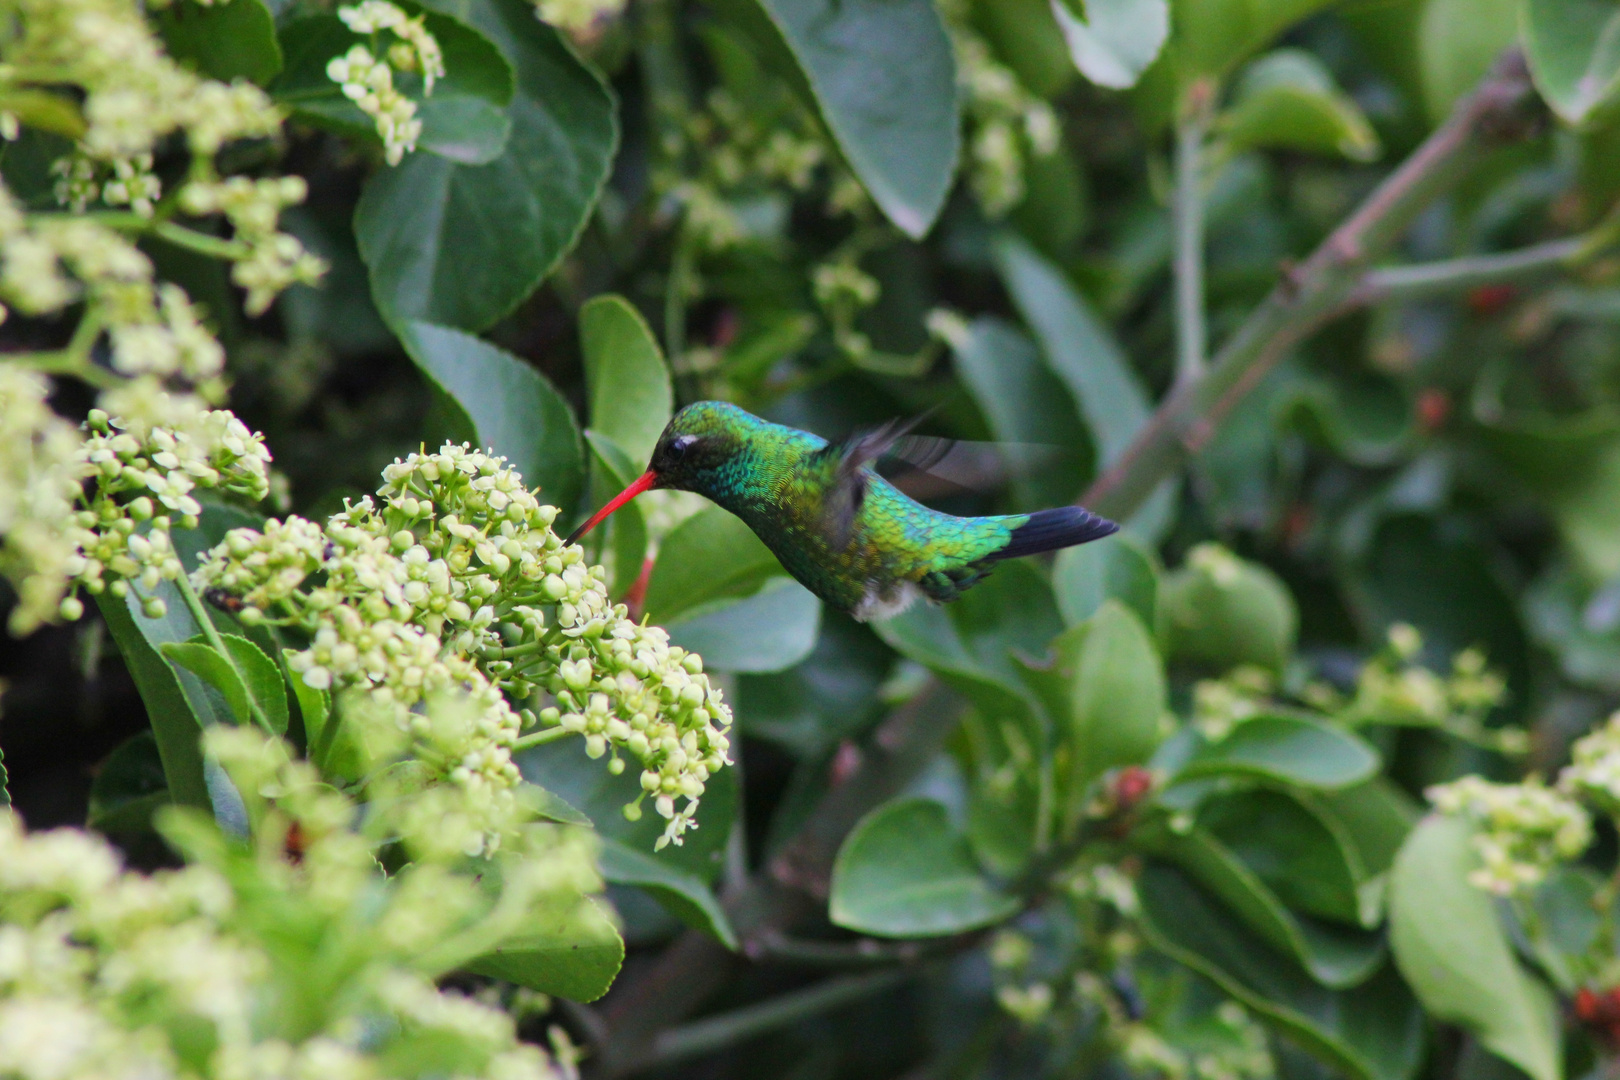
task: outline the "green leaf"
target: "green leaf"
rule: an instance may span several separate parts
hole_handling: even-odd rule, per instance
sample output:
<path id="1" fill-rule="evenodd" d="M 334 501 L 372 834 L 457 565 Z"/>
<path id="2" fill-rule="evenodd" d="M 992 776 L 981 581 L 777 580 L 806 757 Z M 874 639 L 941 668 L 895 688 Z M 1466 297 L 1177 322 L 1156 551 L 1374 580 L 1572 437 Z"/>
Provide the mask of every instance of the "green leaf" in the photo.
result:
<path id="1" fill-rule="evenodd" d="M 87 818 L 87 827 L 106 833 L 150 832 L 152 815 L 159 806 L 170 804 L 170 798 L 162 760 L 152 731 L 144 731 L 121 743 L 101 764 L 91 785 Z"/>
<path id="2" fill-rule="evenodd" d="M 603 533 L 604 537 L 591 537 L 605 549 L 610 546 L 613 554 L 612 585 L 621 594 L 638 580 L 645 563 L 648 541 L 645 513 L 638 499 L 624 505 L 595 531 Z M 592 504 L 601 505 L 627 487 L 639 474 L 627 454 L 608 437 L 588 428 L 583 434 L 592 454 Z"/>
<path id="3" fill-rule="evenodd" d="M 664 625 L 717 600 L 752 595 L 771 577 L 784 573 L 775 557 L 744 522 L 719 507 L 708 507 L 680 524 L 664 538 L 647 587 L 644 608 L 652 622 Z"/>
<path id="4" fill-rule="evenodd" d="M 1160 743 L 1168 705 L 1165 673 L 1154 642 L 1139 618 L 1116 600 L 1107 600 L 1086 625 L 1085 636 L 1071 677 L 1068 719 L 1073 790 L 1077 793 L 1108 769 L 1146 762 Z"/>
<path id="5" fill-rule="evenodd" d="M 1218 116 L 1214 127 L 1228 154 L 1239 154 L 1252 149 L 1285 149 L 1344 157 L 1353 161 L 1373 161 L 1381 151 L 1378 138 L 1360 107 L 1334 83 L 1332 75 L 1316 57 L 1301 49 L 1279 49 L 1253 62 L 1242 75 L 1231 106 Z"/>
<path id="6" fill-rule="evenodd" d="M 611 438 L 639 469 L 649 462 L 658 438 L 669 421 L 674 401 L 669 371 L 655 337 L 640 313 L 623 296 L 607 295 L 594 298 L 579 310 L 579 331 L 588 392 L 590 428 Z"/>
<path id="7" fill-rule="evenodd" d="M 1247 932 L 1257 935 L 1270 947 L 1293 959 L 1316 984 L 1341 989 L 1359 985 L 1373 975 L 1385 957 L 1380 935 L 1310 918 L 1290 910 L 1253 867 L 1206 829 L 1196 827 L 1182 834 L 1161 827 L 1142 831 L 1136 839 L 1145 851 L 1173 862 L 1192 875 L 1228 909 L 1224 914 L 1241 920 Z"/>
<path id="8" fill-rule="evenodd" d="M 1341 789 L 1363 782 L 1376 773 L 1381 763 L 1378 754 L 1371 746 L 1353 734 L 1314 719 L 1281 715 L 1255 717 L 1238 724 L 1222 741 L 1200 745 L 1174 779 L 1179 780 L 1216 775 L 1247 776 L 1319 790 Z"/>
<path id="9" fill-rule="evenodd" d="M 1119 536 L 1102 543 L 1093 543 L 1067 548 L 1059 552 L 1053 564 L 1053 590 L 1058 608 L 1067 624 L 1073 626 L 1091 618 L 1107 599 L 1116 599 L 1130 609 L 1150 628 L 1156 622 L 1159 573 L 1153 553 L 1128 536 Z"/>
<path id="10" fill-rule="evenodd" d="M 318 689 L 308 686 L 300 675 L 291 672 L 288 662 L 297 650 L 283 649 L 281 655 L 283 672 L 287 674 L 301 718 L 305 737 L 306 756 L 324 772 L 328 771 L 327 763 L 337 732 L 328 730 L 328 724 L 340 722 L 333 711 L 332 695 L 329 689 Z"/>
<path id="11" fill-rule="evenodd" d="M 1173 0 L 1172 23 L 1172 48 L 1166 51 L 1166 58 L 1176 70 L 1183 84 L 1204 76 L 1222 77 L 1254 53 L 1263 48 L 1289 27 L 1328 6 L 1333 0 Z"/>
<path id="12" fill-rule="evenodd" d="M 47 133 L 76 140 L 84 135 L 87 127 L 79 106 L 67 97 L 36 89 L 19 88 L 0 92 L 0 109 L 15 115 L 22 127 L 36 129 L 36 134 Z M 5 157 L 9 167 L 19 140 L 13 140 Z M 8 168 L 7 181 L 15 188 L 23 188 Z"/>
<path id="13" fill-rule="evenodd" d="M 690 609 L 679 619 L 666 624 L 672 643 L 699 654 L 708 670 L 731 672 L 767 673 L 785 670 L 804 660 L 814 649 L 821 624 L 822 602 L 795 580 L 783 577 L 769 578 L 755 595 L 739 600 L 724 600 Z"/>
<path id="14" fill-rule="evenodd" d="M 512 132 L 500 157 L 483 166 L 462 165 L 432 154 L 411 154 L 398 166 L 377 171 L 367 183 L 355 213 L 355 232 L 379 310 L 391 322 L 416 319 L 475 332 L 495 323 L 522 302 L 576 242 L 608 174 L 618 138 L 612 97 L 603 83 L 522 0 L 479 0 L 455 6 L 500 49 L 516 70 L 516 93 L 508 110 Z"/>
<path id="15" fill-rule="evenodd" d="M 507 941 L 498 949 L 465 965 L 465 970 L 579 1002 L 590 1002 L 607 993 L 624 960 L 624 946 L 612 917 L 593 900 L 575 906 L 551 905 L 540 909 L 523 935 Z"/>
<path id="16" fill-rule="evenodd" d="M 998 59 L 1012 67 L 1021 84 L 1039 97 L 1051 99 L 1076 81 L 1076 70 L 1059 28 L 1049 0 L 976 0 L 972 13 L 976 26 L 994 46 Z"/>
<path id="17" fill-rule="evenodd" d="M 511 354 L 472 335 L 448 327 L 412 320 L 396 326 L 407 352 L 430 380 L 447 394 L 461 410 L 479 445 L 502 456 L 523 475 L 525 484 L 541 489 L 544 501 L 567 511 L 577 503 L 582 484 L 583 456 L 580 434 L 568 404 L 544 375 Z"/>
<path id="18" fill-rule="evenodd" d="M 1305 1051 L 1357 1080 L 1405 1080 L 1414 1074 L 1423 1055 L 1424 1016 L 1399 978 L 1389 968 L 1354 989 L 1336 991 L 1318 984 L 1301 968 L 1230 917 L 1215 900 L 1179 870 L 1154 861 L 1138 879 L 1143 929 L 1152 947 L 1209 978 Z"/>
<path id="19" fill-rule="evenodd" d="M 203 6 L 192 3 L 175 3 L 151 13 L 168 54 L 175 60 L 223 83 L 241 78 L 265 87 L 282 71 L 283 57 L 271 12 L 261 0 L 228 3 Z"/>
<path id="20" fill-rule="evenodd" d="M 640 851 L 618 842 L 603 839 L 599 855 L 599 864 L 602 875 L 608 882 L 639 887 L 650 894 L 673 915 L 687 925 L 711 934 L 734 952 L 738 946 L 736 936 L 722 908 L 705 882 L 696 876 L 681 871 Z"/>
<path id="21" fill-rule="evenodd" d="M 1211 796 L 1200 804 L 1197 822 L 1242 861 L 1291 909 L 1341 923 L 1363 924 L 1357 886 L 1367 875 L 1345 829 L 1321 809 L 1293 795 L 1264 788 Z"/>
<path id="22" fill-rule="evenodd" d="M 584 814 L 599 833 L 672 868 L 711 882 L 723 868 L 725 849 L 740 811 L 738 769 L 726 766 L 708 779 L 696 818 L 697 829 L 686 834 L 681 843 L 654 850 L 666 822 L 644 800 L 640 819 L 633 822 L 626 819 L 622 809 L 643 795 L 634 761 L 617 777 L 608 772 L 606 759 L 593 760 L 587 757 L 581 739 L 567 739 L 526 750 L 517 759 L 524 778 Z"/>
<path id="23" fill-rule="evenodd" d="M 840 849 L 833 868 L 828 916 L 835 925 L 874 935 L 903 938 L 948 935 L 995 924 L 1017 913 L 1021 904 L 987 879 L 977 867 L 965 838 L 950 825 L 944 805 L 927 798 L 901 798 L 878 807 L 861 820 Z"/>
<path id="24" fill-rule="evenodd" d="M 184 643 L 165 643 L 158 648 L 165 657 L 202 678 L 222 694 L 238 724 L 254 723 L 254 707 L 266 718 L 274 734 L 284 734 L 290 721 L 285 684 L 280 670 L 260 648 L 245 638 L 228 634 L 220 636 L 229 653 L 229 658 L 218 653 L 200 633 Z"/>
<path id="25" fill-rule="evenodd" d="M 986 419 L 995 438 L 1003 443 L 1059 446 L 1064 452 L 1056 462 L 1018 483 L 1020 498 L 1028 506 L 1047 506 L 1072 500 L 1079 490 L 1087 448 L 1078 415 L 1051 371 L 1042 363 L 1033 342 L 1020 330 L 993 316 L 981 316 L 972 322 L 965 337 L 951 343 L 956 373 Z"/>
<path id="26" fill-rule="evenodd" d="M 1293 653 L 1299 618 L 1292 598 L 1278 576 L 1260 564 L 1240 559 L 1226 550 L 1211 544 L 1195 548 L 1183 567 L 1165 576 L 1161 592 L 1167 652 L 1173 657 L 1189 659 L 1222 669 L 1241 664 L 1254 664 L 1280 672 Z"/>
<path id="27" fill-rule="evenodd" d="M 1093 83 L 1115 89 L 1124 89 L 1134 86 L 1162 49 L 1170 32 L 1170 14 L 1167 0 L 1084 0 L 1085 18 L 1076 17 L 1063 0 L 1051 0 L 1051 10 L 1059 25 L 1075 66 Z"/>
<path id="28" fill-rule="evenodd" d="M 1098 464 L 1105 469 L 1123 457 L 1152 411 L 1151 400 L 1127 357 L 1105 323 L 1096 315 L 1059 268 L 1014 234 L 1002 233 L 991 248 L 996 267 L 1025 323 L 1034 331 L 1046 361 L 1069 392 L 1094 441 Z M 1126 526 L 1151 540 L 1169 524 L 1173 484 L 1163 484 Z"/>
<path id="29" fill-rule="evenodd" d="M 889 220 L 915 240 L 927 233 L 943 206 L 955 173 L 959 151 L 959 124 L 955 64 L 950 41 L 932 0 L 759 0 L 809 81 L 821 114 L 850 165 Z"/>
<path id="30" fill-rule="evenodd" d="M 499 49 L 481 33 L 447 15 L 428 10 L 424 27 L 438 40 L 444 56 L 445 75 L 436 81 L 431 95 L 424 95 L 419 75 L 398 75 L 401 90 L 417 102 L 417 117 L 422 123 L 417 148 L 465 165 L 485 165 L 501 156 L 513 128 L 506 111 L 514 96 L 514 71 Z M 326 74 L 329 62 L 367 39 L 352 32 L 335 15 L 317 15 L 292 22 L 282 31 L 281 44 L 287 58 L 286 69 L 272 88 L 272 96 L 305 119 L 354 137 L 377 141 L 376 123 L 343 93 L 341 87 Z M 422 10 L 408 0 L 400 6 L 413 15 Z"/>
<path id="31" fill-rule="evenodd" d="M 825 616 L 811 656 L 791 669 L 774 674 L 744 675 L 737 679 L 733 701 L 738 725 L 750 736 L 765 739 L 784 747 L 801 760 L 821 758 L 843 739 L 857 734 L 877 719 L 884 707 L 877 695 L 894 658 L 867 627 L 837 613 Z"/>
<path id="32" fill-rule="evenodd" d="M 1448 115 L 1453 105 L 1481 81 L 1502 51 L 1515 43 L 1519 29 L 1518 12 L 1521 0 L 1426 0 L 1418 30 L 1420 74 L 1428 118 L 1432 124 L 1438 124 Z"/>
<path id="33" fill-rule="evenodd" d="M 1535 1080 L 1559 1080 L 1563 1073 L 1558 1005 L 1547 988 L 1520 965 L 1489 894 L 1468 883 L 1467 877 L 1478 865 L 1470 824 L 1459 818 L 1431 816 L 1418 825 L 1407 839 L 1395 863 L 1390 882 L 1390 941 L 1398 967 L 1424 1006 L 1436 1019 L 1461 1025 L 1475 1035 L 1483 1046 L 1516 1065 Z"/>
<path id="34" fill-rule="evenodd" d="M 199 742 L 201 727 L 216 720 L 211 705 L 204 698 L 204 684 L 189 673 L 179 672 L 163 660 L 154 647 L 175 631 L 167 627 L 146 629 L 136 624 L 166 623 L 168 619 L 148 621 L 140 613 L 138 604 L 103 593 L 95 599 L 111 634 L 145 704 L 174 802 L 205 809 L 211 807 Z M 170 603 L 170 618 L 179 602 L 177 596 Z M 188 615 L 184 621 L 189 632 L 194 627 Z"/>

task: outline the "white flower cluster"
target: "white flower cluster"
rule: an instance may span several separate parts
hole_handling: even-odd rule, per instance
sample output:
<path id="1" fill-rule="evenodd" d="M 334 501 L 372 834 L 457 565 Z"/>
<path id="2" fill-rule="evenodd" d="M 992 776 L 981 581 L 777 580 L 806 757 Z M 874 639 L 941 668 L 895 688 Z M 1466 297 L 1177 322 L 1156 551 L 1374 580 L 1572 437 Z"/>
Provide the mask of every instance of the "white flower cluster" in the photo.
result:
<path id="1" fill-rule="evenodd" d="M 1194 685 L 1193 704 L 1193 722 L 1209 740 L 1218 741 L 1226 737 L 1236 726 L 1266 711 L 1275 688 L 1275 679 L 1270 671 L 1254 665 L 1240 665 L 1218 679 L 1200 680 Z"/>
<path id="2" fill-rule="evenodd" d="M 1345 716 L 1353 723 L 1380 723 L 1438 727 L 1467 740 L 1508 753 L 1522 753 L 1528 748 L 1524 731 L 1514 728 L 1486 728 L 1483 721 L 1505 698 L 1507 685 L 1501 676 L 1487 668 L 1484 654 L 1477 648 L 1465 649 L 1454 656 L 1450 676 L 1442 676 L 1416 662 L 1423 645 L 1419 631 L 1407 624 L 1397 623 L 1389 629 L 1389 648 L 1363 666 Z"/>
<path id="3" fill-rule="evenodd" d="M 308 190 L 305 181 L 299 176 L 256 179 L 233 177 L 223 181 L 199 180 L 188 183 L 180 192 L 179 205 L 185 212 L 196 217 L 222 213 L 231 225 L 243 254 L 233 260 L 232 279 L 248 292 L 244 307 L 251 316 L 263 313 L 278 294 L 295 283 L 315 284 L 326 270 L 324 262 L 306 250 L 297 238 L 277 231 L 280 214 L 285 207 L 303 202 Z"/>
<path id="4" fill-rule="evenodd" d="M 1022 87 L 1012 71 L 993 57 L 988 45 L 970 25 L 965 3 L 949 2 L 940 4 L 953 42 L 964 111 L 971 123 L 967 160 L 969 183 L 986 215 L 997 219 L 1022 202 L 1025 195 L 1025 153 L 1047 158 L 1057 151 L 1061 135 L 1057 118 L 1049 104 Z"/>
<path id="5" fill-rule="evenodd" d="M 94 595 L 106 589 L 123 596 L 132 585 L 148 591 L 182 573 L 167 534 L 173 522 L 192 527 L 201 508 L 192 493 L 198 488 L 214 488 L 258 499 L 267 491 L 269 456 L 260 439 L 228 412 L 196 410 L 179 417 L 171 406 L 161 419 L 180 422 L 160 427 L 142 412 L 113 420 L 102 409 L 93 409 L 81 435 L 48 408 L 49 381 L 36 373 L 0 365 L 0 571 L 17 589 L 20 601 L 9 618 L 12 633 L 27 633 L 54 615 L 73 620 L 83 613 L 83 603 L 68 592 L 81 586 Z M 161 602 L 152 597 L 146 606 L 153 616 L 161 613 Z"/>
<path id="6" fill-rule="evenodd" d="M 564 545 L 550 527 L 558 510 L 541 504 L 504 460 L 448 443 L 435 454 L 416 453 L 387 467 L 377 501 L 369 497 L 333 516 L 324 529 L 297 518 L 267 523 L 265 531 L 235 530 L 211 552 L 194 577 L 199 588 L 239 598 L 243 620 L 300 627 L 312 640 L 290 663 L 307 685 L 319 688 L 365 687 L 372 698 L 398 707 L 397 719 L 417 742 L 415 753 L 461 784 L 508 792 L 519 779 L 510 757 L 521 723 L 501 692 L 534 704 L 541 724 L 582 735 L 591 758 L 612 754 L 609 770 L 622 772 L 621 750 L 641 761 L 641 787 L 668 824 L 660 843 L 677 842 L 691 822 L 709 776 L 728 763 L 730 713 L 696 656 L 670 645 L 663 629 L 637 624 L 608 599 L 602 567 L 586 565 L 581 547 Z M 467 687 L 477 708 L 455 729 L 409 708 L 438 689 Z M 640 798 L 625 812 L 639 817 Z"/>
<path id="7" fill-rule="evenodd" d="M 424 857 L 385 878 L 374 854 L 398 829 L 406 797 L 362 818 L 348 799 L 323 783 L 281 743 L 247 729 L 216 727 L 206 745 L 231 776 L 255 824 L 251 847 L 226 840 L 213 823 L 192 812 L 168 809 L 158 823 L 194 865 L 150 876 L 123 871 L 107 843 L 77 829 L 25 835 L 15 815 L 0 810 L 0 1075 L 38 1080 L 96 1076 L 129 1080 L 359 1079 L 430 1072 L 495 1080 L 559 1080 L 560 1073 L 540 1049 L 517 1042 L 511 1017 L 483 1003 L 435 988 L 431 980 L 521 932 L 537 916 L 566 918 L 600 886 L 586 830 L 529 825 L 520 858 L 502 861 L 499 892 L 492 896 L 452 863 Z M 329 978 L 310 981 L 310 970 L 327 971 Z"/>
<path id="8" fill-rule="evenodd" d="M 1442 813 L 1466 815 L 1480 828 L 1473 840 L 1483 865 L 1468 877 L 1472 885 L 1505 897 L 1538 884 L 1552 866 L 1579 856 L 1593 839 L 1590 818 L 1580 805 L 1534 778 L 1519 784 L 1495 784 L 1477 776 L 1467 776 L 1450 783 L 1429 788 L 1425 794 Z"/>
<path id="9" fill-rule="evenodd" d="M 534 0 L 537 18 L 569 33 L 584 33 L 619 17 L 625 9 L 628 0 Z"/>
<path id="10" fill-rule="evenodd" d="M 1567 794 L 1583 798 L 1612 816 L 1620 813 L 1620 712 L 1616 712 L 1603 725 L 1576 741 L 1572 749 L 1572 762 L 1560 772 L 1558 786 Z"/>
<path id="11" fill-rule="evenodd" d="M 127 206 L 144 217 L 152 217 L 156 202 L 162 194 L 161 180 L 153 174 L 153 156 L 149 153 L 138 154 L 129 158 L 103 162 L 79 152 L 65 156 L 52 164 L 51 172 L 56 178 L 54 193 L 58 203 L 67 206 L 75 213 L 83 213 L 98 196 L 109 206 Z"/>
<path id="12" fill-rule="evenodd" d="M 359 4 L 338 9 L 339 16 L 353 33 L 375 36 L 384 30 L 397 39 L 380 58 L 367 46 L 356 44 L 345 54 L 328 62 L 327 77 L 340 84 L 344 95 L 375 121 L 389 165 L 397 165 L 406 153 L 414 151 L 422 130 L 416 103 L 394 86 L 395 71 L 417 73 L 421 75 L 424 97 L 432 94 L 435 82 L 445 74 L 442 52 L 436 39 L 424 28 L 424 17 L 410 18 L 399 8 L 386 0 L 364 0 Z"/>

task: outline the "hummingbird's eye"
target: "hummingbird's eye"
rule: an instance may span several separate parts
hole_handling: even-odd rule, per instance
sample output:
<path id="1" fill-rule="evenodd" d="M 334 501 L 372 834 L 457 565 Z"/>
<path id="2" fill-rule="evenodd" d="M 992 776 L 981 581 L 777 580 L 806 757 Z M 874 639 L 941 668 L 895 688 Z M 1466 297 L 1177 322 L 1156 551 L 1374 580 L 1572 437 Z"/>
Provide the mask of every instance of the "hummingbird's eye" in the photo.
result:
<path id="1" fill-rule="evenodd" d="M 697 437 L 693 435 L 683 435 L 673 440 L 668 444 L 667 451 L 669 458 L 673 461 L 679 461 L 683 458 L 690 447 L 697 441 Z"/>

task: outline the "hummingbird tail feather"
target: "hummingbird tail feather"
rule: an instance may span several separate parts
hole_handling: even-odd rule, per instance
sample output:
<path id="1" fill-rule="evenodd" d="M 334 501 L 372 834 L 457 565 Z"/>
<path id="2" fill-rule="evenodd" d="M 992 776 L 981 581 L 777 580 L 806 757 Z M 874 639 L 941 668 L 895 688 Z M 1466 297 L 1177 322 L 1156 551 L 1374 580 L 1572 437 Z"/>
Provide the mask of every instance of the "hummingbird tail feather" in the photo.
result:
<path id="1" fill-rule="evenodd" d="M 997 560 L 1017 557 L 1079 545 L 1111 535 L 1119 530 L 1118 524 L 1076 505 L 1033 512 L 1026 522 L 1013 530 L 1008 544 L 992 557 Z"/>

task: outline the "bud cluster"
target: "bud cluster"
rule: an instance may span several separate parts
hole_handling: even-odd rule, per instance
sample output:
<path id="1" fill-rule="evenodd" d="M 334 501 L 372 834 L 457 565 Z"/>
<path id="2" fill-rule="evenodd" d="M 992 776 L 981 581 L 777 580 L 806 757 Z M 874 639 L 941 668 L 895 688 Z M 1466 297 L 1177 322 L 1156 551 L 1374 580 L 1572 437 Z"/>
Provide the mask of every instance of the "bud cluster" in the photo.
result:
<path id="1" fill-rule="evenodd" d="M 414 453 L 388 467 L 377 495 L 350 505 L 321 528 L 299 518 L 268 522 L 263 531 L 236 529 L 209 554 L 194 577 L 199 590 L 218 590 L 242 600 L 241 619 L 297 627 L 310 635 L 310 644 L 288 662 L 308 686 L 323 689 L 365 688 L 373 700 L 396 707 L 396 720 L 418 743 L 416 756 L 439 761 L 447 776 L 460 783 L 507 792 L 519 779 L 510 757 L 522 723 L 505 698 L 528 703 L 530 723 L 582 735 L 589 757 L 610 757 L 609 771 L 622 772 L 624 751 L 640 762 L 643 796 L 626 809 L 634 817 L 647 796 L 668 824 L 660 844 L 681 841 L 711 774 L 728 763 L 730 713 L 696 656 L 670 645 L 663 629 L 638 624 L 608 599 L 602 567 L 587 565 L 579 546 L 565 546 L 551 528 L 558 511 L 541 503 L 503 459 L 448 443 L 436 453 Z M 480 711 L 435 756 L 424 749 L 444 727 L 411 708 L 438 689 L 465 687 Z"/>
<path id="2" fill-rule="evenodd" d="M 1578 803 L 1534 778 L 1518 784 L 1493 783 L 1477 776 L 1467 776 L 1447 784 L 1430 787 L 1425 794 L 1441 813 L 1465 815 L 1479 827 L 1473 842 L 1483 864 L 1468 877 L 1475 886 L 1503 897 L 1537 885 L 1553 866 L 1579 856 L 1593 839 L 1590 818 Z"/>
<path id="3" fill-rule="evenodd" d="M 371 36 L 373 47 L 378 47 L 377 34 L 387 32 L 396 40 L 382 55 L 374 54 L 373 49 L 357 43 L 345 54 L 328 62 L 327 77 L 341 85 L 342 92 L 376 123 L 389 165 L 397 165 L 406 153 L 414 151 L 422 130 L 422 121 L 416 117 L 418 104 L 394 86 L 395 71 L 420 73 L 424 97 L 432 94 L 436 80 L 445 76 L 442 52 L 436 39 L 424 27 L 424 17 L 411 18 L 388 0 L 363 0 L 359 4 L 338 9 L 338 15 L 353 33 Z"/>

